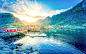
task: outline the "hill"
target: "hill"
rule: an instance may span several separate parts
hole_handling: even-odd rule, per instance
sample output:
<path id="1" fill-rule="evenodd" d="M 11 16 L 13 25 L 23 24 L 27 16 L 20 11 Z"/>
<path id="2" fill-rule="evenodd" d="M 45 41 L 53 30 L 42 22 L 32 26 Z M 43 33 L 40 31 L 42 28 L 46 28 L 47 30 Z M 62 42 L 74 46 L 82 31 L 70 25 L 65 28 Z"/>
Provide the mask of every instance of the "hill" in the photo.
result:
<path id="1" fill-rule="evenodd" d="M 60 14 L 54 15 L 51 17 L 48 16 L 45 20 L 44 18 L 41 22 L 43 23 L 41 23 L 38 21 L 40 24 L 37 25 L 78 25 L 78 26 L 86 24 L 86 0 L 84 0 L 71 9 L 67 11 L 63 12 Z"/>
<path id="2" fill-rule="evenodd" d="M 0 25 L 5 25 L 10 24 L 14 25 L 18 24 L 22 24 L 22 23 L 19 18 L 18 18 L 14 16 L 10 13 L 0 13 Z"/>

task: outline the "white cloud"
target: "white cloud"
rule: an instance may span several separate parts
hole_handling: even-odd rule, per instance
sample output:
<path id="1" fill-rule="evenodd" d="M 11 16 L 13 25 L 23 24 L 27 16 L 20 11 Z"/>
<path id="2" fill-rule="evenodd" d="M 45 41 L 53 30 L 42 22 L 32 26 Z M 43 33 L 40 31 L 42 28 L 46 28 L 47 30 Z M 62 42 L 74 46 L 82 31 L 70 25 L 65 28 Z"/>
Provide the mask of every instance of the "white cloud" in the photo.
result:
<path id="1" fill-rule="evenodd" d="M 6 1 L 4 0 L 3 0 L 1 1 Z"/>
<path id="2" fill-rule="evenodd" d="M 11 4 L 13 3 L 12 1 Z"/>
<path id="3" fill-rule="evenodd" d="M 52 10 L 48 13 L 51 18 L 53 15 L 60 14 L 62 12 L 64 12 L 70 9 L 71 8 L 67 8 L 67 9 L 56 10 Z"/>
<path id="4" fill-rule="evenodd" d="M 48 16 L 52 17 L 53 15 L 58 14 L 60 13 L 70 9 L 70 8 L 67 9 L 61 9 L 61 10 L 49 10 L 49 9 L 43 10 L 44 9 L 44 7 L 43 8 L 41 3 L 37 3 L 36 0 L 35 1 L 31 1 L 30 0 L 28 1 L 28 0 L 17 0 L 16 4 L 13 4 L 8 6 L 6 4 L 5 6 L 6 6 L 11 9 L 9 9 L 9 12 L 13 13 L 15 16 L 19 17 L 21 20 L 26 20 L 29 21 L 30 18 L 31 20 L 34 18 L 34 19 L 41 19 L 42 18 L 43 19 L 43 17 L 46 18 Z M 11 12 L 14 11 L 14 12 Z M 8 4 L 8 3 L 7 3 Z M 26 18 L 26 19 L 25 18 Z M 32 19 L 31 18 L 32 18 Z M 35 20 L 34 21 L 35 21 Z"/>
<path id="5" fill-rule="evenodd" d="M 24 0 L 17 0 L 19 3 L 24 4 Z"/>

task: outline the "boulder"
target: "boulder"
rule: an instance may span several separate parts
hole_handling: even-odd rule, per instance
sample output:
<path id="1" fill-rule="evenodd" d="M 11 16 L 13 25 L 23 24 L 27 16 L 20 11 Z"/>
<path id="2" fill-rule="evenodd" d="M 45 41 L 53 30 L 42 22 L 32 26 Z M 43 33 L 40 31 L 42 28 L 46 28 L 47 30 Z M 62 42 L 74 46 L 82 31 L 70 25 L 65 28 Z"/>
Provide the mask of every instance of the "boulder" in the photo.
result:
<path id="1" fill-rule="evenodd" d="M 9 46 L 9 48 L 13 50 L 14 48 L 15 50 L 17 46 L 15 44 L 11 43 Z"/>

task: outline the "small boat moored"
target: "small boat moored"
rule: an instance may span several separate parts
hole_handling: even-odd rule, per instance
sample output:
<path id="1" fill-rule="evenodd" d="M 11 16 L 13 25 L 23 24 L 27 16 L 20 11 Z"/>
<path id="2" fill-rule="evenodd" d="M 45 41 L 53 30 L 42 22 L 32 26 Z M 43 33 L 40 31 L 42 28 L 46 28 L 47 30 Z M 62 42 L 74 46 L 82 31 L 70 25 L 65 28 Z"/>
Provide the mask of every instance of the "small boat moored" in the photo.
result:
<path id="1" fill-rule="evenodd" d="M 43 33 L 41 34 L 31 34 L 28 36 L 33 37 L 47 37 L 47 35 Z"/>

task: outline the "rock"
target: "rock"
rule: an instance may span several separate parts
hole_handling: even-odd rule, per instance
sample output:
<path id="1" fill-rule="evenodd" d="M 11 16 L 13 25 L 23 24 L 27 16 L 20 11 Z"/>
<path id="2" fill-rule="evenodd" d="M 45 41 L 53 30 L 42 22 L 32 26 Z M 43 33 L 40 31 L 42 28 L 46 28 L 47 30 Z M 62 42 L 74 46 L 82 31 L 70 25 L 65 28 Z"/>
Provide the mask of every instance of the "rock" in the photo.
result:
<path id="1" fill-rule="evenodd" d="M 37 51 L 38 51 L 38 49 L 34 50 Z"/>
<path id="2" fill-rule="evenodd" d="M 27 50 L 32 50 L 33 48 L 32 47 L 28 47 L 28 48 L 25 49 Z"/>
<path id="3" fill-rule="evenodd" d="M 26 51 L 28 50 L 24 49 L 22 50 Z"/>
<path id="4" fill-rule="evenodd" d="M 9 51 L 11 49 L 7 48 L 3 48 L 2 51 Z"/>
<path id="5" fill-rule="evenodd" d="M 39 52 L 35 52 L 33 53 L 28 53 L 31 54 L 39 54 Z"/>
<path id="6" fill-rule="evenodd" d="M 9 43 L 7 42 L 5 42 L 5 45 L 9 45 Z"/>
<path id="7" fill-rule="evenodd" d="M 1 50 L 0 49 L 0 54 L 13 54 L 13 51 L 11 50 L 6 50 L 5 48 L 5 51 Z"/>
<path id="8" fill-rule="evenodd" d="M 14 52 L 14 54 L 25 54 L 22 52 Z"/>
<path id="9" fill-rule="evenodd" d="M 34 53 L 33 49 L 32 51 L 33 48 L 31 47 L 28 49 L 23 49 L 20 47 L 24 44 L 19 43 L 15 45 L 16 44 L 11 43 L 10 45 L 7 41 L 6 43 L 3 39 L 0 39 L 0 54 L 25 54 Z M 38 51 L 38 49 L 35 50 Z M 16 46 L 17 45 L 19 46 Z"/>
<path id="10" fill-rule="evenodd" d="M 23 49 L 20 47 L 18 45 L 16 49 Z"/>
<path id="11" fill-rule="evenodd" d="M 0 39 L 0 42 L 6 42 L 2 39 Z"/>
<path id="12" fill-rule="evenodd" d="M 0 39 L 0 45 L 4 45 L 5 43 L 6 42 L 2 39 Z"/>
<path id="13" fill-rule="evenodd" d="M 31 52 L 29 53 L 33 53 L 35 51 L 31 50 L 28 50 Z"/>
<path id="14" fill-rule="evenodd" d="M 41 52 L 38 53 L 43 54 Z"/>
<path id="15" fill-rule="evenodd" d="M 9 48 L 8 43 L 1 39 L 0 40 L 0 54 L 13 54 L 13 51 Z"/>
<path id="16" fill-rule="evenodd" d="M 4 45 L 4 42 L 0 42 L 0 45 Z"/>
<path id="17" fill-rule="evenodd" d="M 15 44 L 11 43 L 9 46 L 9 48 L 13 50 L 14 48 L 15 50 L 17 46 Z"/>
<path id="18" fill-rule="evenodd" d="M 31 46 L 30 50 L 33 49 Z"/>
<path id="19" fill-rule="evenodd" d="M 7 45 L 0 45 L 0 49 L 2 50 L 4 48 L 8 48 L 9 50 L 9 46 Z"/>
<path id="20" fill-rule="evenodd" d="M 16 49 L 14 50 L 16 54 L 18 53 L 21 54 L 18 52 L 22 52 L 20 53 L 23 54 L 21 53 L 25 54 L 23 53 L 27 54 L 31 53 L 31 51 L 24 49 Z"/>
<path id="21" fill-rule="evenodd" d="M 15 49 L 14 51 L 19 51 L 19 49 Z"/>
<path id="22" fill-rule="evenodd" d="M 22 46 L 24 44 L 21 43 L 19 43 L 14 45 L 18 46 Z"/>
<path id="23" fill-rule="evenodd" d="M 23 52 L 23 50 L 21 49 L 19 49 L 19 52 Z"/>
<path id="24" fill-rule="evenodd" d="M 9 54 L 11 52 L 7 51 L 1 51 L 0 53 L 3 54 Z"/>

